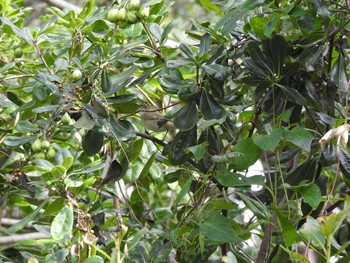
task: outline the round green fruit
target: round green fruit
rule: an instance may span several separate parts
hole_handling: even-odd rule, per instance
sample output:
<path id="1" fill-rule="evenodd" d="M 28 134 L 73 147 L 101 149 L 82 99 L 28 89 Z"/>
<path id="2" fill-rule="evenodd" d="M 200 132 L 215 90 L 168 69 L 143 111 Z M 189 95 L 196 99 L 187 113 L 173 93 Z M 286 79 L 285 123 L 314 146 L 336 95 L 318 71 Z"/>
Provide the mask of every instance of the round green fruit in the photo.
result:
<path id="1" fill-rule="evenodd" d="M 141 5 L 140 0 L 130 0 L 129 3 L 128 7 L 130 11 L 131 10 L 136 10 L 136 11 L 140 9 Z"/>
<path id="2" fill-rule="evenodd" d="M 127 12 L 126 9 L 122 8 L 120 9 L 119 9 L 116 15 L 116 19 L 120 21 L 122 21 L 126 20 L 127 16 Z"/>
<path id="3" fill-rule="evenodd" d="M 40 152 L 34 155 L 36 156 L 33 156 L 37 159 L 46 159 L 46 156 L 44 152 Z"/>
<path id="4" fill-rule="evenodd" d="M 56 152 L 54 148 L 49 148 L 46 153 L 46 157 L 49 159 L 54 159 L 56 155 Z"/>
<path id="5" fill-rule="evenodd" d="M 82 75 L 82 72 L 78 69 L 77 69 L 73 71 L 72 76 L 73 80 L 77 80 L 81 79 Z"/>
<path id="6" fill-rule="evenodd" d="M 131 11 L 127 12 L 127 21 L 131 23 L 134 23 L 136 21 L 137 17 L 135 13 L 136 12 L 129 12 Z"/>
<path id="7" fill-rule="evenodd" d="M 34 141 L 34 142 L 31 147 L 33 148 L 31 149 L 35 152 L 40 152 L 42 147 L 41 142 L 38 140 Z"/>
<path id="8" fill-rule="evenodd" d="M 41 142 L 41 148 L 46 149 L 48 149 L 51 145 L 49 141 L 45 140 Z"/>
<path id="9" fill-rule="evenodd" d="M 118 13 L 118 9 L 113 9 L 109 11 L 107 15 L 107 20 L 111 22 L 116 22 L 117 20 Z"/>
<path id="10" fill-rule="evenodd" d="M 69 123 L 70 125 L 71 119 L 71 118 L 67 112 L 62 116 L 61 120 L 62 124 L 68 125 Z"/>
<path id="11" fill-rule="evenodd" d="M 14 54 L 15 58 L 21 58 L 23 56 L 23 52 L 22 48 L 19 47 L 14 50 Z"/>
<path id="12" fill-rule="evenodd" d="M 144 19 L 148 18 L 150 14 L 150 8 L 148 7 L 144 7 L 143 6 L 137 11 L 139 12 L 137 14 L 139 18 Z"/>

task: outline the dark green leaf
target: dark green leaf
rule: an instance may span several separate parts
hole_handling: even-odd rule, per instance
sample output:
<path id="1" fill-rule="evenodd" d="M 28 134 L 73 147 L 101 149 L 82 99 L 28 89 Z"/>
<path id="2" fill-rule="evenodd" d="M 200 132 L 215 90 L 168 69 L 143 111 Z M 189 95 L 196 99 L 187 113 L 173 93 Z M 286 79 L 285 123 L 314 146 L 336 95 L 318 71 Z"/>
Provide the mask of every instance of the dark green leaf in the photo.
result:
<path id="1" fill-rule="evenodd" d="M 112 131 L 111 131 L 114 138 L 115 138 L 119 141 L 126 141 L 135 137 L 136 135 L 131 123 L 130 122 L 125 120 L 121 120 L 115 121 L 116 120 L 111 120 L 110 124 L 111 124 Z"/>
<path id="2" fill-rule="evenodd" d="M 96 256 L 92 256 L 85 260 L 83 263 L 101 263 L 105 262 L 102 257 L 98 256 L 94 255 Z"/>
<path id="3" fill-rule="evenodd" d="M 273 66 L 271 61 L 270 58 L 265 55 L 261 49 L 258 42 L 252 41 L 247 44 L 247 50 L 250 56 L 250 57 L 254 63 L 255 64 L 265 72 L 272 72 L 273 70 Z"/>
<path id="4" fill-rule="evenodd" d="M 48 98 L 50 94 L 48 89 L 43 86 L 34 86 L 33 89 L 33 95 L 36 100 L 41 102 L 45 102 Z"/>
<path id="5" fill-rule="evenodd" d="M 204 222 L 200 224 L 200 230 L 203 234 L 205 236 L 209 239 L 216 242 L 221 243 L 232 243 L 240 241 L 236 233 L 231 226 L 232 226 L 233 222 L 229 219 L 219 214 L 213 214 L 208 218 L 204 221 Z"/>
<path id="6" fill-rule="evenodd" d="M 267 23 L 263 26 L 263 30 L 264 34 L 267 38 L 271 38 L 271 36 L 275 29 L 278 23 L 280 18 L 278 18 L 280 17 L 275 15 L 271 17 Z"/>
<path id="7" fill-rule="evenodd" d="M 274 66 L 274 72 L 279 76 L 281 75 L 282 69 L 287 51 L 287 48 L 288 44 L 282 35 L 277 34 L 272 36 L 270 43 L 270 49 Z"/>
<path id="8" fill-rule="evenodd" d="M 103 69 L 101 75 L 101 83 L 102 91 L 106 93 L 110 91 L 112 87 L 111 79 L 110 78 L 108 74 L 107 69 Z"/>
<path id="9" fill-rule="evenodd" d="M 193 59 L 191 60 L 195 60 L 194 54 L 193 53 L 189 45 L 184 43 L 181 43 L 180 45 L 180 49 L 184 52 L 187 57 Z"/>
<path id="10" fill-rule="evenodd" d="M 197 136 L 196 125 L 195 127 L 188 131 L 181 131 L 177 133 L 173 141 L 171 141 L 169 149 L 168 157 L 170 162 L 174 165 L 179 165 L 187 161 L 189 157 L 185 150 L 187 148 L 195 145 L 197 140 Z"/>
<path id="11" fill-rule="evenodd" d="M 196 125 L 198 120 L 196 103 L 194 102 L 193 102 L 186 105 L 177 112 L 174 116 L 173 122 L 176 128 L 177 128 L 182 131 L 187 131 L 191 129 Z"/>
<path id="12" fill-rule="evenodd" d="M 203 56 L 210 48 L 211 42 L 211 35 L 207 33 L 203 35 L 200 42 L 199 53 L 199 57 Z"/>
<path id="13" fill-rule="evenodd" d="M 217 14 L 220 14 L 221 12 L 221 11 L 220 7 L 212 2 L 213 1 L 207 0 L 201 0 L 199 1 L 202 6 L 207 10 L 209 11 L 213 11 Z"/>
<path id="14" fill-rule="evenodd" d="M 33 124 L 27 120 L 22 120 L 18 122 L 16 126 L 16 130 L 19 132 L 24 132 L 22 133 L 31 132 L 35 132 L 37 130 L 37 126 Z"/>
<path id="15" fill-rule="evenodd" d="M 350 155 L 347 150 L 342 147 L 340 147 L 339 156 L 340 166 L 341 172 L 342 170 L 343 175 L 349 179 L 350 179 Z"/>
<path id="16" fill-rule="evenodd" d="M 167 40 L 168 36 L 171 31 L 177 24 L 178 23 L 177 20 L 173 20 L 172 22 L 165 26 L 165 27 L 162 33 L 160 41 L 160 44 L 162 44 Z"/>
<path id="17" fill-rule="evenodd" d="M 206 119 L 220 119 L 225 113 L 226 112 L 224 108 L 216 102 L 210 93 L 209 93 L 205 90 L 203 90 L 201 95 L 199 107 L 202 114 Z"/>
<path id="18" fill-rule="evenodd" d="M 288 96 L 289 99 L 293 101 L 299 105 L 306 105 L 307 101 L 296 89 L 287 86 L 279 85 L 278 85 L 286 96 Z"/>
<path id="19" fill-rule="evenodd" d="M 344 56 L 341 51 L 340 53 L 339 51 L 338 57 L 335 63 L 331 72 L 331 78 L 336 84 L 341 92 L 344 94 L 348 91 L 347 69 L 347 67 L 345 61 Z"/>
<path id="20" fill-rule="evenodd" d="M 82 146 L 85 153 L 89 156 L 91 156 L 97 153 L 101 150 L 103 144 L 103 140 L 104 138 L 103 134 L 96 132 L 92 130 L 89 130 L 84 137 L 82 141 Z"/>

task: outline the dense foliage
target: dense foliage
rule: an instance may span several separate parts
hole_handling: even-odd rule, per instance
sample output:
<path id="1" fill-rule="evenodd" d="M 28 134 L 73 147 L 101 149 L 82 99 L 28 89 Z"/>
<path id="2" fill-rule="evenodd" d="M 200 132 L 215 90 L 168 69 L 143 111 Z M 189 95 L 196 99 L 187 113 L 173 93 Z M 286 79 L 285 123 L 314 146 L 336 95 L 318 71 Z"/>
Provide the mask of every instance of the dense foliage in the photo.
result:
<path id="1" fill-rule="evenodd" d="M 301 1 L 276 0 L 272 1 L 219 1 L 199 0 L 200 5 L 208 14 L 209 21 L 197 21 L 172 12 L 181 1 L 139 0 L 116 1 L 113 5 L 96 7 L 93 0 L 87 1 L 81 13 L 49 7 L 39 26 L 26 27 L 32 9 L 23 7 L 23 1 L 2 1 L 0 52 L 0 201 L 2 218 L 20 218 L 13 226 L 0 228 L 0 262 L 110 262 L 308 262 L 311 254 L 320 262 L 349 262 L 349 214 L 350 155 L 347 145 L 348 136 L 349 44 L 350 27 L 349 2 L 313 0 Z M 13 243 L 10 237 L 30 232 L 41 233 L 40 238 L 23 240 Z M 185 36 L 177 31 L 184 21 L 192 23 Z M 264 170 L 258 174 L 250 168 L 260 159 Z"/>

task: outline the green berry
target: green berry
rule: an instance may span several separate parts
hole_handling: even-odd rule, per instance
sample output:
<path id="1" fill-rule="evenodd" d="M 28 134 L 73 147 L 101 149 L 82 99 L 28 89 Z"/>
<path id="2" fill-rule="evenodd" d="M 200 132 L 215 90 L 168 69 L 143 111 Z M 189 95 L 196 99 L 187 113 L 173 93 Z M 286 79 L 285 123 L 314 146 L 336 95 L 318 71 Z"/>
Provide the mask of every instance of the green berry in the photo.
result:
<path id="1" fill-rule="evenodd" d="M 41 148 L 46 149 L 48 149 L 51 145 L 49 141 L 45 140 L 41 142 Z"/>
<path id="2" fill-rule="evenodd" d="M 44 152 L 40 152 L 34 155 L 36 156 L 33 156 L 37 159 L 46 159 L 46 156 Z"/>
<path id="3" fill-rule="evenodd" d="M 151 8 L 147 7 L 142 6 L 138 11 L 138 13 L 137 14 L 139 18 L 144 19 L 148 18 L 150 14 L 150 9 Z"/>
<path id="4" fill-rule="evenodd" d="M 47 160 L 48 159 L 54 159 L 56 155 L 56 152 L 54 148 L 49 148 L 46 153 Z"/>
<path id="5" fill-rule="evenodd" d="M 81 79 L 82 75 L 82 72 L 78 69 L 77 69 L 73 71 L 72 76 L 73 80 L 77 80 Z"/>
<path id="6" fill-rule="evenodd" d="M 71 119 L 68 113 L 66 113 L 62 116 L 61 120 L 62 124 L 68 125 L 69 123 L 70 125 Z"/>
<path id="7" fill-rule="evenodd" d="M 107 20 L 111 22 L 116 22 L 117 20 L 118 13 L 118 9 L 113 9 L 109 11 L 107 15 Z"/>
<path id="8" fill-rule="evenodd" d="M 19 47 L 14 50 L 14 54 L 15 58 L 19 58 L 22 57 L 23 53 L 23 52 L 22 48 Z"/>
<path id="9" fill-rule="evenodd" d="M 31 149 L 35 152 L 40 152 L 42 147 L 41 142 L 38 140 L 34 141 L 34 142 L 31 147 L 33 148 Z"/>
<path id="10" fill-rule="evenodd" d="M 131 22 L 129 23 L 134 23 L 136 21 L 137 17 L 135 13 L 136 12 L 127 12 L 127 21 Z"/>
<path id="11" fill-rule="evenodd" d="M 137 10 L 135 11 L 139 10 L 141 5 L 140 0 L 130 0 L 129 2 L 128 9 L 131 10 Z"/>
<path id="12" fill-rule="evenodd" d="M 122 21 L 126 20 L 127 14 L 127 13 L 126 9 L 122 8 L 120 9 L 119 9 L 116 15 L 116 19 L 120 21 Z"/>

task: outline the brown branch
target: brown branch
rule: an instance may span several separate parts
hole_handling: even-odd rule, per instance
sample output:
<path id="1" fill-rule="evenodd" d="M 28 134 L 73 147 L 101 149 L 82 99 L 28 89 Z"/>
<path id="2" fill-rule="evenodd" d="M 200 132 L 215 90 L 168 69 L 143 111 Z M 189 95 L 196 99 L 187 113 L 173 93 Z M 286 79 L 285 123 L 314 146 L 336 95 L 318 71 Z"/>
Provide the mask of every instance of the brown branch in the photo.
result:
<path id="1" fill-rule="evenodd" d="M 162 146 L 166 146 L 168 144 L 163 141 L 155 137 L 148 134 L 136 131 L 135 130 L 135 134 L 140 137 L 150 140 L 153 142 L 158 144 Z"/>
<path id="2" fill-rule="evenodd" d="M 61 9 L 73 10 L 79 13 L 82 11 L 82 8 L 64 0 L 40 0 L 43 2 L 47 3 L 49 5 L 57 7 Z"/>
<path id="3" fill-rule="evenodd" d="M 0 237 L 0 245 L 8 245 L 8 244 L 26 240 L 34 240 L 38 239 L 51 238 L 47 235 L 42 233 L 36 232 L 33 233 L 21 234 Z"/>

